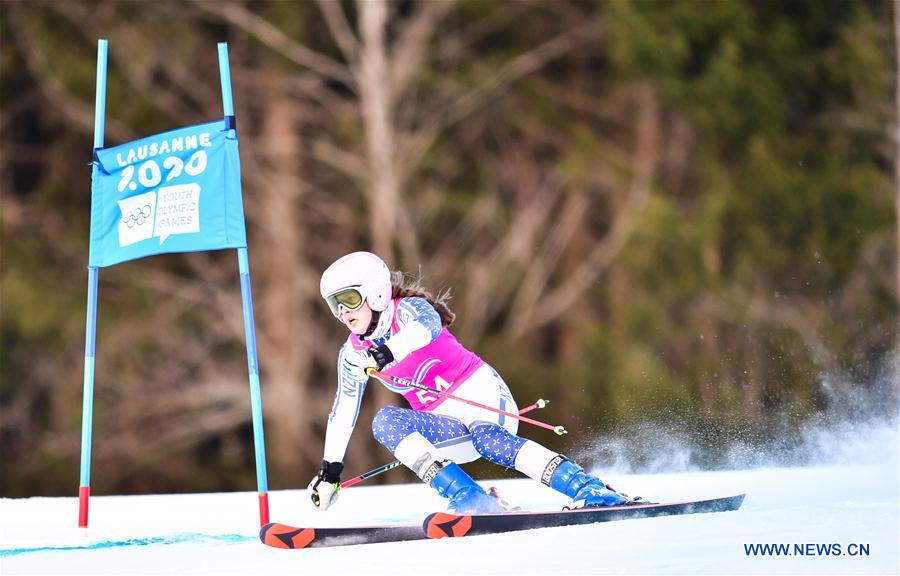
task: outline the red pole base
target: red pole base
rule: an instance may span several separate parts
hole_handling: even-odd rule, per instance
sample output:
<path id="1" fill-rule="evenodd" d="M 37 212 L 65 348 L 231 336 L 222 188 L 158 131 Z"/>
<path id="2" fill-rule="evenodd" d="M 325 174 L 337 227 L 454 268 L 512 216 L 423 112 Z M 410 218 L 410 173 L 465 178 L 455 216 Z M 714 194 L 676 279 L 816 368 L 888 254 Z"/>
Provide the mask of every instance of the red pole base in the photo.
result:
<path id="1" fill-rule="evenodd" d="M 259 500 L 260 526 L 263 526 L 270 523 L 269 518 L 269 513 L 268 496 L 267 492 L 262 492 L 258 494 Z"/>
<path id="2" fill-rule="evenodd" d="M 89 486 L 81 486 L 79 489 L 79 528 L 87 528 L 88 524 L 88 506 L 90 494 L 90 490 Z"/>

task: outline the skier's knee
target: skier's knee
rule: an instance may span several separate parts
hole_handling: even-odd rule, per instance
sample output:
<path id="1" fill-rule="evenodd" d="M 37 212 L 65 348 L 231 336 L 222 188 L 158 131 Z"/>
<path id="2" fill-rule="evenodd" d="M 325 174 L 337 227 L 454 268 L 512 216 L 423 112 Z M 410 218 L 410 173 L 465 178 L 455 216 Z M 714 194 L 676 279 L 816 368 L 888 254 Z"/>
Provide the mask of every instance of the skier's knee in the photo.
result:
<path id="1" fill-rule="evenodd" d="M 396 445 L 401 439 L 406 437 L 414 431 L 413 423 L 409 417 L 411 410 L 393 406 L 385 406 L 379 410 L 372 422 L 372 429 L 375 439 L 380 443 L 390 448 Z"/>
<path id="2" fill-rule="evenodd" d="M 496 424 L 484 422 L 470 425 L 470 430 L 474 447 L 481 456 L 494 463 L 510 468 L 514 467 L 515 459 L 518 452 L 525 440 L 512 434 L 502 426 Z"/>

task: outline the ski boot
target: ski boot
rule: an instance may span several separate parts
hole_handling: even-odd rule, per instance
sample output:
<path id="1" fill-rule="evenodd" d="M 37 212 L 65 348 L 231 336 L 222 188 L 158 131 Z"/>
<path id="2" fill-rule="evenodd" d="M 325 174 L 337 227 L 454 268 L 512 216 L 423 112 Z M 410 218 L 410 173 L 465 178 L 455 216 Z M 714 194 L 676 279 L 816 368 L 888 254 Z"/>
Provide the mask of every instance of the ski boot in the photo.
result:
<path id="1" fill-rule="evenodd" d="M 624 505 L 630 502 L 627 498 L 607 487 L 604 483 L 594 476 L 587 473 L 579 466 L 570 460 L 558 456 L 558 464 L 549 481 L 550 487 L 568 496 L 574 500 L 564 508 L 571 509 Z"/>
<path id="2" fill-rule="evenodd" d="M 434 475 L 430 485 L 437 490 L 440 495 L 450 500 L 448 508 L 451 512 L 458 514 L 498 514 L 504 512 L 497 499 L 489 495 L 467 474 L 455 463 L 445 461 L 441 463 L 435 463 L 439 468 Z"/>

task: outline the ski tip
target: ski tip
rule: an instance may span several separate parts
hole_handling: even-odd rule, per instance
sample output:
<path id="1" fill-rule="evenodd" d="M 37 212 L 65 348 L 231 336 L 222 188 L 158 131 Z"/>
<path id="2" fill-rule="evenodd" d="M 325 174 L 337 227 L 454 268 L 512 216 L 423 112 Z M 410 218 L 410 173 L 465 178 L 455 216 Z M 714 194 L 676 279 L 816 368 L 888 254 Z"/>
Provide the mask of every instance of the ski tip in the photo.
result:
<path id="1" fill-rule="evenodd" d="M 464 536 L 471 530 L 472 524 L 472 516 L 458 515 L 440 512 L 429 515 L 425 520 L 423 525 L 423 529 L 428 538 L 436 539 L 450 537 L 460 537 Z"/>
<path id="2" fill-rule="evenodd" d="M 299 528 L 277 523 L 269 523 L 262 527 L 259 534 L 261 542 L 272 547 L 284 549 L 298 549 L 307 547 L 315 538 L 315 530 L 311 528 Z"/>

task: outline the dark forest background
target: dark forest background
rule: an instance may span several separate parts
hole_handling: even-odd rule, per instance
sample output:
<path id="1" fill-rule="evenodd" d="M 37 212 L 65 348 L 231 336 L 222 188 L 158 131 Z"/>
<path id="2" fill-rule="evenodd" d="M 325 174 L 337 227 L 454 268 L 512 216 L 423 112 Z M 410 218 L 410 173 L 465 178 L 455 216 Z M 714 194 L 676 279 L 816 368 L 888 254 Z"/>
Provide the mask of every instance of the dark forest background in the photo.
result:
<path id="1" fill-rule="evenodd" d="M 788 447 L 802 440 L 798 431 L 825 418 L 896 417 L 898 316 L 897 76 L 894 4 L 886 0 L 700 1 L 211 1 L 1 1 L 0 11 L 0 492 L 5 496 L 74 495 L 78 485 L 96 52 L 98 37 L 110 40 L 106 146 L 222 117 L 216 42 L 229 42 L 256 315 L 271 489 L 304 487 L 321 460 L 324 423 L 334 395 L 336 351 L 345 334 L 318 296 L 319 273 L 349 250 L 371 249 L 436 290 L 452 286 L 456 337 L 498 368 L 523 406 L 542 396 L 553 401 L 539 416 L 571 430 L 565 439 L 522 427 L 521 433 L 604 467 L 602 447 L 625 444 L 637 469 L 661 446 L 689 447 L 693 466 L 730 466 L 730 447 Z M 94 494 L 255 489 L 252 434 L 236 254 L 231 251 L 160 256 L 103 269 L 100 275 L 92 487 Z M 345 463 L 353 475 L 392 459 L 367 430 L 375 409 L 398 398 L 372 384 Z M 378 480 L 411 481 L 411 473 L 397 469 Z M 506 474 L 495 467 L 475 465 L 480 477 Z"/>

